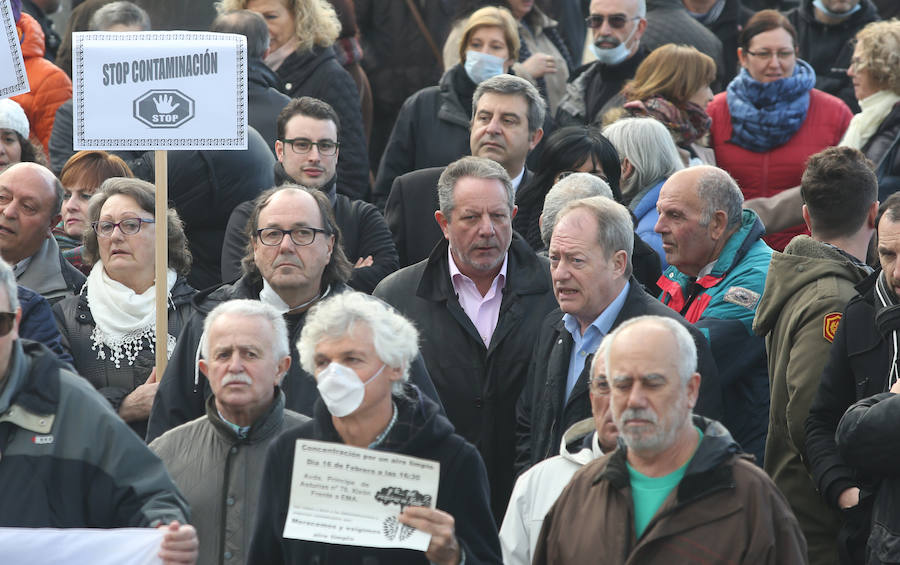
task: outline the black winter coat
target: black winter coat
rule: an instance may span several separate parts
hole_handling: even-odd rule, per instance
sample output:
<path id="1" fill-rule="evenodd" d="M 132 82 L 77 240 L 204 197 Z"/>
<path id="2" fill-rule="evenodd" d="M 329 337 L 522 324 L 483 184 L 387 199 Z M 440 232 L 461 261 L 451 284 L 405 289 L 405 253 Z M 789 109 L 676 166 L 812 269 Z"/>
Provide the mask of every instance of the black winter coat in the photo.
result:
<path id="1" fill-rule="evenodd" d="M 225 284 L 199 292 L 192 299 L 192 315 L 183 329 L 157 391 L 150 417 L 146 438 L 148 443 L 170 429 L 201 416 L 205 413 L 205 401 L 213 393 L 206 378 L 200 374 L 196 364 L 199 354 L 199 346 L 206 315 L 222 302 L 242 298 L 258 300 L 262 284 L 258 276 L 245 276 L 230 284 Z M 314 404 L 319 395 L 315 378 L 301 368 L 296 345 L 306 317 L 306 311 L 299 315 L 285 317 L 288 324 L 290 349 L 292 362 L 280 385 L 285 395 L 285 408 L 311 417 Z M 440 402 L 421 358 L 417 356 L 410 368 L 410 381 L 418 386 L 428 396 Z M 330 294 L 348 291 L 347 285 L 336 285 L 331 288 Z"/>
<path id="2" fill-rule="evenodd" d="M 393 397 L 397 412 L 396 422 L 376 451 L 401 454 L 439 462 L 440 466 L 436 508 L 452 515 L 455 520 L 455 534 L 467 565 L 500 564 L 502 560 L 496 527 L 491 519 L 488 504 L 488 484 L 484 466 L 476 450 L 454 431 L 453 427 L 435 403 L 413 387 L 407 386 L 404 392 L 408 398 Z M 282 536 L 289 505 L 296 440 L 305 439 L 344 444 L 332 422 L 332 417 L 321 401 L 317 401 L 314 410 L 314 419 L 283 433 L 274 440 L 267 453 L 256 522 L 246 563 L 258 564 L 337 565 L 428 565 L 425 553 L 411 550 L 349 546 L 287 539 Z"/>
<path id="3" fill-rule="evenodd" d="M 358 200 L 353 200 L 335 190 L 332 183 L 332 188 L 326 192 L 331 200 L 338 226 L 341 231 L 342 248 L 352 264 L 360 258 L 373 256 L 374 265 L 354 269 L 348 284 L 353 289 L 370 294 L 382 279 L 399 268 L 398 258 L 388 225 L 380 212 L 371 204 Z M 247 254 L 248 239 L 246 232 L 246 226 L 253 209 L 253 202 L 247 202 L 234 209 L 228 222 L 222 248 L 222 281 L 233 281 L 241 276 L 241 261 Z M 280 163 L 275 164 L 276 184 L 295 181 L 288 177 Z"/>
<path id="4" fill-rule="evenodd" d="M 738 42 L 740 31 L 754 12 L 743 6 L 741 0 L 726 0 L 722 12 L 714 22 L 704 22 L 705 27 L 715 34 L 722 43 L 723 55 L 723 68 L 721 73 L 717 73 L 725 82 L 719 88 L 724 89 L 731 80 L 738 74 L 739 64 L 737 56 Z"/>
<path id="5" fill-rule="evenodd" d="M 155 365 L 155 354 L 147 344 L 138 354 L 133 365 L 123 358 L 117 369 L 106 347 L 106 359 L 98 359 L 91 336 L 96 324 L 92 315 L 86 292 L 66 298 L 54 305 L 52 309 L 62 337 L 62 345 L 74 358 L 73 366 L 76 372 L 89 381 L 110 404 L 114 411 L 118 410 L 125 397 L 146 381 Z M 171 300 L 168 311 L 168 333 L 177 338 L 191 315 L 191 300 L 196 291 L 180 276 L 171 290 Z M 147 420 L 129 423 L 142 439 L 147 433 Z"/>
<path id="6" fill-rule="evenodd" d="M 276 120 L 280 112 L 291 99 L 282 92 L 283 86 L 280 78 L 260 60 L 248 60 L 248 120 L 250 124 L 262 137 L 274 155 L 274 144 L 277 134 Z"/>
<path id="7" fill-rule="evenodd" d="M 588 381 L 592 356 L 586 358 L 584 369 L 576 381 L 568 399 L 564 402 L 569 363 L 574 342 L 562 320 L 563 314 L 557 307 L 542 320 L 532 356 L 526 385 L 516 406 L 516 475 L 548 457 L 556 455 L 564 432 L 575 423 L 591 416 Z M 631 278 L 629 290 L 624 304 L 610 330 L 613 330 L 626 320 L 645 315 L 657 315 L 677 320 L 685 325 L 694 339 L 698 354 L 698 369 L 702 378 L 695 413 L 719 421 L 723 413 L 722 389 L 716 365 L 708 342 L 704 335 L 680 315 L 646 293 L 636 279 Z"/>
<path id="8" fill-rule="evenodd" d="M 851 78 L 845 74 L 849 66 L 854 48 L 851 43 L 856 33 L 869 23 L 879 19 L 877 10 L 870 0 L 860 1 L 861 9 L 844 20 L 835 24 L 827 25 L 816 20 L 814 14 L 813 0 L 802 0 L 801 5 L 785 14 L 797 31 L 797 47 L 802 58 L 812 66 L 816 74 L 815 88 L 842 99 L 854 113 L 859 111 L 859 106 L 855 97 Z"/>
<path id="9" fill-rule="evenodd" d="M 369 194 L 369 163 L 358 90 L 351 76 L 338 61 L 331 46 L 325 48 L 315 47 L 310 51 L 302 54 L 296 51 L 288 56 L 276 72 L 284 82 L 286 93 L 293 98 L 309 96 L 319 99 L 331 105 L 340 119 L 340 132 L 341 154 L 337 167 L 340 189 L 347 196 L 354 199 L 366 199 Z"/>
<path id="10" fill-rule="evenodd" d="M 454 87 L 455 81 L 470 81 L 461 65 L 457 64 L 445 73 L 437 86 L 426 87 L 409 97 L 402 106 L 381 159 L 375 184 L 373 200 L 378 207 L 383 209 L 390 193 L 395 179 L 403 174 L 431 167 L 443 167 L 460 158 L 470 154 L 470 132 L 471 108 L 464 107 L 461 96 Z"/>
<path id="11" fill-rule="evenodd" d="M 875 164 L 879 187 L 878 200 L 883 202 L 892 194 L 900 189 L 900 103 L 896 103 L 892 110 L 879 126 L 875 133 L 866 143 L 863 148 L 863 152 Z"/>
<path id="12" fill-rule="evenodd" d="M 459 303 L 450 279 L 447 241 L 443 240 L 426 260 L 401 270 L 387 278 L 376 288 L 375 295 L 385 300 L 413 322 L 420 331 L 421 351 L 449 418 L 460 434 L 479 449 L 488 471 L 491 488 L 491 507 L 498 522 L 504 514 L 514 482 L 513 465 L 515 454 L 515 405 L 525 383 L 535 336 L 546 313 L 556 307 L 546 259 L 537 256 L 518 235 L 514 235 L 508 251 L 507 276 L 497 324 L 488 348 Z"/>
<path id="13" fill-rule="evenodd" d="M 836 434 L 837 445 L 844 460 L 855 468 L 881 479 L 873 502 L 871 532 L 868 538 L 865 561 L 866 565 L 897 564 L 900 560 L 900 503 L 900 437 L 897 432 L 900 427 L 900 396 L 887 392 L 868 397 L 852 405 L 841 419 Z"/>

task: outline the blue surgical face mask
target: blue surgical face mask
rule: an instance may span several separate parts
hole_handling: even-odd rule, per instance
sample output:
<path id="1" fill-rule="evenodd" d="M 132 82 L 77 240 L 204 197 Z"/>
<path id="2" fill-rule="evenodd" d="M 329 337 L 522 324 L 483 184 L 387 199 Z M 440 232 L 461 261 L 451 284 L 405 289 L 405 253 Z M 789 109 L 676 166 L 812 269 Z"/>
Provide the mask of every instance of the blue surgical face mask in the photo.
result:
<path id="1" fill-rule="evenodd" d="M 503 64 L 505 60 L 500 57 L 486 53 L 470 50 L 466 52 L 466 60 L 464 66 L 466 72 L 469 77 L 476 85 L 490 78 L 504 73 Z"/>
<path id="2" fill-rule="evenodd" d="M 833 12 L 828 9 L 824 4 L 822 0 L 813 0 L 813 6 L 818 9 L 822 12 L 827 16 L 841 19 L 846 18 L 855 13 L 861 9 L 861 2 L 857 3 L 853 8 L 846 12 L 840 13 Z"/>
<path id="3" fill-rule="evenodd" d="M 614 48 L 600 48 L 595 43 L 591 43 L 589 47 L 591 51 L 601 63 L 608 65 L 616 65 L 624 61 L 628 57 L 630 50 L 627 45 L 638 28 L 636 23 L 632 30 L 626 38 Z"/>

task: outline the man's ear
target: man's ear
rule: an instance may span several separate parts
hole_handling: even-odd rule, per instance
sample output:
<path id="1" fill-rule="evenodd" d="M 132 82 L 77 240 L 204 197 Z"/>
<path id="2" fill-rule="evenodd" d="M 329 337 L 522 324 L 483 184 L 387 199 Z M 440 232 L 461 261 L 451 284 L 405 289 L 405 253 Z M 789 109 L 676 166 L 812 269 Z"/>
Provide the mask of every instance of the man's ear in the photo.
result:
<path id="1" fill-rule="evenodd" d="M 284 148 L 284 143 L 280 140 L 276 140 L 274 148 L 275 148 L 275 154 L 278 162 L 281 163 L 283 162 Z"/>
<path id="2" fill-rule="evenodd" d="M 716 210 L 709 224 L 708 228 L 711 239 L 717 241 L 722 238 L 726 231 L 728 222 L 727 213 L 723 210 Z"/>
<path id="3" fill-rule="evenodd" d="M 538 128 L 532 135 L 529 145 L 529 151 L 535 148 L 542 138 L 544 133 L 542 128 Z"/>
<path id="4" fill-rule="evenodd" d="M 286 356 L 279 361 L 277 365 L 278 376 L 275 383 L 280 385 L 287 373 L 290 367 L 291 363 L 291 356 Z"/>
<path id="5" fill-rule="evenodd" d="M 209 367 L 208 363 L 205 359 L 201 357 L 198 361 L 198 368 L 208 379 L 209 371 Z"/>
<path id="6" fill-rule="evenodd" d="M 803 203 L 801 210 L 802 216 L 808 230 L 812 233 L 811 219 L 809 213 L 807 205 Z"/>
<path id="7" fill-rule="evenodd" d="M 696 404 L 699 395 L 701 376 L 699 372 L 695 372 L 690 378 L 687 383 L 687 391 L 689 407 L 693 409 Z"/>
<path id="8" fill-rule="evenodd" d="M 449 240 L 448 225 L 449 221 L 439 209 L 434 212 L 434 217 L 436 221 L 441 229 L 445 238 Z"/>
<path id="9" fill-rule="evenodd" d="M 62 218 L 62 214 L 57 214 L 52 216 L 50 222 L 47 233 L 45 236 L 45 238 L 53 237 L 52 229 L 59 224 Z"/>
<path id="10" fill-rule="evenodd" d="M 873 229 L 874 229 L 876 225 L 876 221 L 880 204 L 880 202 L 876 200 L 870 207 L 867 216 L 867 227 Z"/>
<path id="11" fill-rule="evenodd" d="M 628 255 L 625 250 L 619 250 L 614 253 L 612 259 L 613 259 L 614 271 L 615 274 L 620 277 L 624 277 L 626 270 Z"/>

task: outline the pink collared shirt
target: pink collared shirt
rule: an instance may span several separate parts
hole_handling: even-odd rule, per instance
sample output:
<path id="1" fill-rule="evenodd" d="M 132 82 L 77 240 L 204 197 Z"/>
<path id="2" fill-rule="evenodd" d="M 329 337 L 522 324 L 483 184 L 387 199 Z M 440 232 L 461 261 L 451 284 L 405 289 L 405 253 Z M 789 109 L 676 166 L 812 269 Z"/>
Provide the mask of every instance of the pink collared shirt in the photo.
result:
<path id="1" fill-rule="evenodd" d="M 487 293 L 483 296 L 470 278 L 460 272 L 448 246 L 448 259 L 451 282 L 460 304 L 480 335 L 486 347 L 488 347 L 493 333 L 497 326 L 507 271 L 507 264 L 508 254 L 504 254 L 504 259 L 499 273 L 494 279 Z"/>

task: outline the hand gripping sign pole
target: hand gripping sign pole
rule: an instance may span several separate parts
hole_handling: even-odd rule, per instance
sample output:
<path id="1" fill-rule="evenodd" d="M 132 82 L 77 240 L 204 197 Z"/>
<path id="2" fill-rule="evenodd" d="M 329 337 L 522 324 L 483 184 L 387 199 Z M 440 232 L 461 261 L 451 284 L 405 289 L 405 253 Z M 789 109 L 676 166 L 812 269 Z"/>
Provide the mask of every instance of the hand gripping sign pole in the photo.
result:
<path id="1" fill-rule="evenodd" d="M 167 363 L 168 321 L 168 296 L 167 279 L 168 257 L 168 236 L 167 207 L 168 195 L 167 150 L 155 150 L 155 184 L 156 188 L 155 213 L 156 222 L 155 227 L 155 264 L 156 324 L 156 380 L 160 379 L 165 371 Z"/>
<path id="2" fill-rule="evenodd" d="M 74 106 L 73 145 L 76 150 L 90 149 L 155 151 L 156 219 L 155 265 L 156 325 L 156 379 L 161 379 L 167 362 L 168 324 L 168 279 L 167 218 L 168 188 L 167 150 L 247 150 L 247 83 L 246 38 L 240 35 L 199 32 L 89 32 L 73 34 L 73 90 Z"/>

